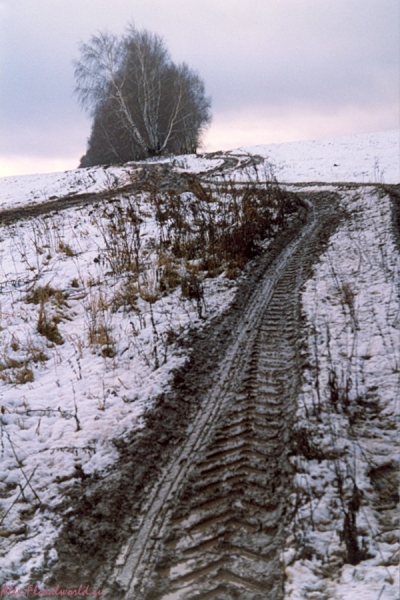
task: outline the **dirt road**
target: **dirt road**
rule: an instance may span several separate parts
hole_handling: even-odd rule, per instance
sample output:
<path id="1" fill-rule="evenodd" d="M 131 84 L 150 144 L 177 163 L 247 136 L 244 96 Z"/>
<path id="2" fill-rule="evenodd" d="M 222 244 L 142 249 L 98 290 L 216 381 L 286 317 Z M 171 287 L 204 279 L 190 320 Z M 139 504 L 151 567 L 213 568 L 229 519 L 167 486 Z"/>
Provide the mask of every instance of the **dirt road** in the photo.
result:
<path id="1" fill-rule="evenodd" d="M 288 456 L 291 451 L 291 432 L 299 381 L 298 355 L 299 339 L 299 288 L 305 280 L 309 266 L 334 226 L 333 211 L 336 204 L 334 194 L 324 193 L 309 202 L 308 219 L 272 262 L 267 252 L 260 260 L 258 280 L 243 310 L 232 325 L 230 341 L 213 376 L 212 384 L 205 394 L 183 441 L 174 451 L 157 479 L 144 494 L 146 498 L 132 528 L 134 532 L 118 556 L 112 579 L 112 597 L 131 599 L 171 598 L 239 598 L 244 599 L 267 598 L 278 600 L 283 594 L 283 574 L 280 561 L 287 510 L 285 499 L 290 493 L 291 477 Z"/>

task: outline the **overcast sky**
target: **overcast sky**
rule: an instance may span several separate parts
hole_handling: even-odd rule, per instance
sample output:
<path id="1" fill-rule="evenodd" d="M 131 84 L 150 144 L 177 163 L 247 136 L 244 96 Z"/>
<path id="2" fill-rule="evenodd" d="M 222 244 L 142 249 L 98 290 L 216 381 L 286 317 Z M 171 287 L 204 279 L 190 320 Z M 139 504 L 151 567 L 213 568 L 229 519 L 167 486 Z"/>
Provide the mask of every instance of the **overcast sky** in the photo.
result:
<path id="1" fill-rule="evenodd" d="M 204 139 L 204 151 L 233 148 L 243 145 L 322 138 L 399 128 L 400 58 L 400 12 L 398 0 L 0 0 L 0 175 L 62 170 L 76 167 L 85 151 L 91 123 L 83 114 L 73 93 L 74 85 L 72 60 L 78 57 L 78 44 L 98 31 L 123 32 L 128 22 L 162 35 L 174 62 L 185 61 L 200 74 L 212 99 L 213 121 Z"/>

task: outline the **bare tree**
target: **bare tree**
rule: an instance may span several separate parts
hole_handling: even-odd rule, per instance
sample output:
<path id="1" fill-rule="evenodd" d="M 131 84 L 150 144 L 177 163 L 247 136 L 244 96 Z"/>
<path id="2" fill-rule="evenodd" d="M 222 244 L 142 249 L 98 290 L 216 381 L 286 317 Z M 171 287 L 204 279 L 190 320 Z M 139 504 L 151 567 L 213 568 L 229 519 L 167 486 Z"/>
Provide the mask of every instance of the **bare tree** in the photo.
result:
<path id="1" fill-rule="evenodd" d="M 76 92 L 83 107 L 94 119 L 86 156 L 82 158 L 81 166 L 103 162 L 113 162 L 159 155 L 169 151 L 176 154 L 196 151 L 202 130 L 210 121 L 210 100 L 205 96 L 204 85 L 200 77 L 185 64 L 175 65 L 171 60 L 162 39 L 158 35 L 135 29 L 131 24 L 126 35 L 120 38 L 108 33 L 100 33 L 92 37 L 89 43 L 80 46 L 81 58 L 75 64 Z"/>

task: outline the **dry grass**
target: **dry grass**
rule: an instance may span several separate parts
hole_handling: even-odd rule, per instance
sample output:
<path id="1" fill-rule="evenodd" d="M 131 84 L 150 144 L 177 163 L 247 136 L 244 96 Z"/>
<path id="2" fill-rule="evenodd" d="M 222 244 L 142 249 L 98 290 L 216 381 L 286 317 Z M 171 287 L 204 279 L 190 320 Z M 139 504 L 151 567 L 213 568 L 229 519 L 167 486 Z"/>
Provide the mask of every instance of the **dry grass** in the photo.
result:
<path id="1" fill-rule="evenodd" d="M 225 272 L 228 278 L 235 279 L 249 260 L 257 255 L 262 249 L 260 242 L 266 238 L 270 238 L 289 224 L 300 207 L 293 195 L 282 192 L 274 180 L 264 184 L 250 183 L 238 185 L 232 181 L 224 182 L 211 189 L 203 183 L 200 176 L 192 175 L 185 179 L 185 192 L 170 189 L 164 192 L 156 176 L 142 190 L 143 196 L 117 199 L 103 207 L 101 213 L 93 217 L 93 223 L 98 227 L 104 242 L 101 255 L 96 261 L 108 266 L 113 275 L 125 276 L 130 283 L 118 286 L 110 305 L 114 312 L 121 308 L 128 311 L 137 310 L 138 298 L 152 305 L 162 297 L 180 287 L 183 298 L 198 302 L 199 311 L 203 303 L 203 280 L 207 277 L 215 277 Z M 145 232 L 143 219 L 146 215 L 142 202 L 147 202 L 153 209 L 146 216 L 156 216 L 157 231 L 152 239 L 146 238 L 146 247 L 141 246 Z M 98 331 L 98 324 L 93 317 L 97 310 L 90 310 L 92 323 L 89 329 L 94 332 Z M 95 332 L 91 337 L 93 343 Z"/>
<path id="2" fill-rule="evenodd" d="M 139 296 L 140 294 L 141 299 L 150 304 L 154 304 L 160 297 L 160 295 L 157 291 L 157 290 L 149 288 L 150 287 L 141 287 L 139 291 Z"/>
<path id="3" fill-rule="evenodd" d="M 20 348 L 20 343 L 18 339 L 15 335 L 12 335 L 12 339 L 10 345 L 11 349 L 15 352 L 17 352 Z"/>
<path id="4" fill-rule="evenodd" d="M 8 356 L 4 356 L 2 361 L 0 364 L 0 380 L 9 384 L 23 384 L 31 382 L 34 380 L 33 372 L 28 366 L 28 361 L 23 361 L 14 359 Z"/>
<path id="5" fill-rule="evenodd" d="M 199 176 L 191 175 L 186 178 L 190 193 L 181 194 L 171 190 L 165 193 L 160 192 L 156 181 L 149 195 L 149 201 L 153 206 L 159 230 L 158 254 L 163 261 L 165 248 L 169 249 L 171 263 L 175 260 L 185 263 L 196 260 L 208 277 L 216 277 L 224 271 L 233 279 L 250 259 L 254 258 L 262 249 L 261 242 L 265 239 L 273 237 L 277 232 L 289 226 L 300 207 L 299 201 L 294 195 L 282 191 L 273 179 L 267 184 L 258 184 L 250 181 L 246 184 L 238 186 L 234 181 L 227 181 L 220 184 L 212 191 L 206 187 Z M 171 286 L 178 284 L 176 275 L 172 270 Z"/>
<path id="6" fill-rule="evenodd" d="M 199 277 L 194 273 L 190 273 L 182 279 L 181 284 L 181 292 L 183 297 L 192 300 L 201 300 L 203 297 L 203 288 L 202 283 Z"/>
<path id="7" fill-rule="evenodd" d="M 351 312 L 354 310 L 354 300 L 356 295 L 349 282 L 343 282 L 341 286 L 340 293 L 343 301 L 345 305 L 347 305 Z"/>
<path id="8" fill-rule="evenodd" d="M 0 371 L 8 370 L 9 369 L 16 369 L 22 367 L 25 363 L 24 361 L 18 360 L 11 357 L 5 355 L 0 363 Z"/>
<path id="9" fill-rule="evenodd" d="M 88 338 L 89 344 L 95 349 L 100 349 L 100 354 L 104 357 L 112 358 L 116 355 L 116 351 L 114 346 L 115 342 L 114 338 L 112 336 L 109 328 L 105 322 L 101 322 L 94 327 L 90 327 L 88 331 Z"/>
<path id="10" fill-rule="evenodd" d="M 59 307 L 67 306 L 67 301 L 66 303 L 67 296 L 62 290 L 51 287 L 48 283 L 44 286 L 37 286 L 30 291 L 27 295 L 25 299 L 26 302 L 30 303 L 43 305 L 51 300 L 53 304 Z"/>
<path id="11" fill-rule="evenodd" d="M 139 214 L 134 198 L 128 198 L 123 202 L 119 201 L 110 206 L 106 206 L 103 212 L 102 218 L 96 218 L 95 223 L 101 233 L 104 242 L 103 257 L 113 273 L 119 275 L 130 273 L 139 274 L 141 270 L 140 256 L 141 238 L 141 224 L 143 220 Z"/>
<path id="12" fill-rule="evenodd" d="M 34 380 L 34 378 L 33 371 L 25 365 L 22 368 L 17 370 L 15 374 L 15 383 L 18 384 L 24 384 L 35 381 Z"/>
<path id="13" fill-rule="evenodd" d="M 179 267 L 175 263 L 170 255 L 160 253 L 158 260 L 158 280 L 159 290 L 163 293 L 169 293 L 173 291 L 180 284 L 181 280 L 181 276 L 179 272 Z"/>
<path id="14" fill-rule="evenodd" d="M 111 333 L 112 329 L 109 319 L 109 314 L 108 310 L 110 306 L 105 297 L 101 292 L 99 292 L 91 295 L 88 302 L 85 307 L 87 316 L 88 342 L 91 347 L 95 350 L 101 349 L 101 354 L 106 357 L 113 357 L 116 353 L 114 347 L 115 341 Z"/>
<path id="15" fill-rule="evenodd" d="M 60 240 L 58 244 L 57 251 L 64 254 L 69 257 L 71 257 L 75 256 L 75 252 L 69 244 L 62 240 Z"/>
<path id="16" fill-rule="evenodd" d="M 128 281 L 127 283 L 123 283 L 116 291 L 113 298 L 111 303 L 112 309 L 115 312 L 122 308 L 127 311 L 137 310 L 137 302 L 139 295 L 137 284 L 133 282 Z"/>
<path id="17" fill-rule="evenodd" d="M 59 345 L 63 345 L 64 341 L 60 332 L 58 328 L 57 317 L 49 318 L 46 312 L 46 307 L 44 303 L 41 303 L 39 310 L 38 321 L 37 326 L 37 330 L 39 334 L 44 336 L 49 342 Z"/>

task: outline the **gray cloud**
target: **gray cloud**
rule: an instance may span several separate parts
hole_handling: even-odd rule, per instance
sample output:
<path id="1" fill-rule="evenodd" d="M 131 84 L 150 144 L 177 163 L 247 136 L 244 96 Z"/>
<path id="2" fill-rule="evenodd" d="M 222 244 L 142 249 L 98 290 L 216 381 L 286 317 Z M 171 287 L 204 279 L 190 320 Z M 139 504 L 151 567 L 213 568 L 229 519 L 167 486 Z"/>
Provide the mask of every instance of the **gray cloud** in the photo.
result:
<path id="1" fill-rule="evenodd" d="M 91 34 L 104 29 L 118 33 L 122 32 L 129 21 L 163 35 L 174 60 L 187 62 L 199 71 L 213 100 L 215 131 L 235 115 L 246 115 L 253 110 L 262 116 L 265 128 L 270 114 L 274 119 L 290 117 L 290 122 L 307 117 L 314 111 L 332 118 L 336 115 L 339 135 L 352 127 L 346 114 L 353 115 L 369 113 L 371 130 L 382 125 L 382 114 L 386 114 L 383 124 L 386 128 L 398 127 L 397 105 L 399 85 L 399 8 L 396 0 L 201 0 L 36 0 L 0 0 L 0 62 L 1 154 L 27 154 L 39 157 L 62 156 L 79 158 L 84 152 L 90 124 L 80 111 L 73 93 L 74 86 L 72 60 L 78 56 L 78 42 L 87 40 Z M 281 138 L 288 139 L 286 130 Z"/>

